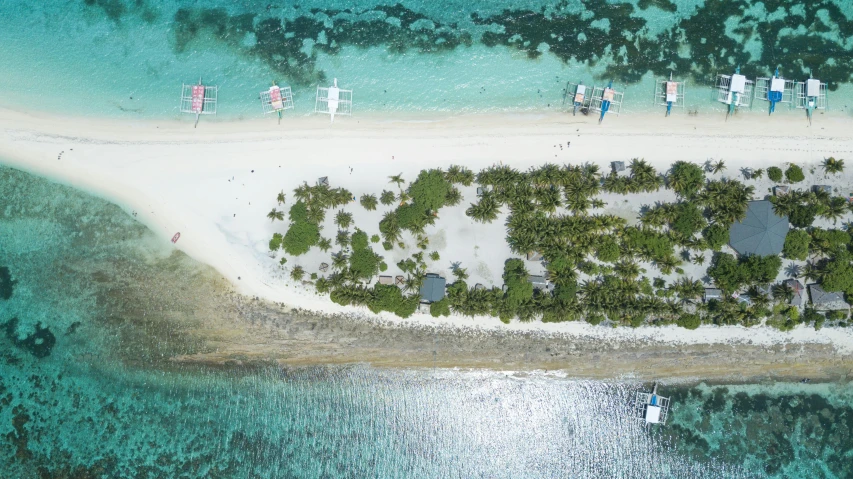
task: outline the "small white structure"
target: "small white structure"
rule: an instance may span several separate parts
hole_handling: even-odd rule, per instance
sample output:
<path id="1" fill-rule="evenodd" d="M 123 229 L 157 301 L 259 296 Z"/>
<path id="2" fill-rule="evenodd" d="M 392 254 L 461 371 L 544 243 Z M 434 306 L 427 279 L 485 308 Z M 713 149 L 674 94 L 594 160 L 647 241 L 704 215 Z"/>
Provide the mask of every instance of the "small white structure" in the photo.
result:
<path id="1" fill-rule="evenodd" d="M 747 80 L 745 76 L 740 74 L 738 69 L 734 75 L 718 75 L 716 84 L 717 94 L 717 101 L 729 105 L 730 112 L 740 107 L 750 108 L 753 95 L 754 82 Z"/>
<path id="2" fill-rule="evenodd" d="M 794 81 L 785 79 L 778 75 L 778 68 L 772 78 L 760 77 L 756 79 L 755 90 L 755 98 L 761 100 L 772 103 L 770 111 L 772 113 L 777 103 L 783 103 L 792 104 L 794 100 Z"/>
<path id="3" fill-rule="evenodd" d="M 326 88 L 318 86 L 315 104 L 315 113 L 323 113 L 330 114 L 332 123 L 336 114 L 341 115 L 351 115 L 352 111 L 352 90 L 348 90 L 340 89 L 337 85 L 337 80 L 335 77 L 333 86 Z"/>
<path id="4" fill-rule="evenodd" d="M 278 113 L 280 119 L 281 119 L 283 111 L 294 108 L 291 88 L 287 86 L 283 87 L 274 84 L 269 89 L 260 93 L 263 114 Z"/>
<path id="5" fill-rule="evenodd" d="M 183 113 L 196 114 L 196 119 L 195 126 L 197 127 L 200 115 L 216 114 L 218 91 L 218 86 L 204 86 L 200 77 L 198 84 L 193 85 L 183 84 L 180 105 L 180 111 Z"/>
<path id="6" fill-rule="evenodd" d="M 674 81 L 671 73 L 670 79 L 660 79 L 656 81 L 655 88 L 655 104 L 661 106 L 667 107 L 667 117 L 670 114 L 673 107 L 679 107 L 683 109 L 685 106 L 685 98 L 686 82 Z"/>
<path id="7" fill-rule="evenodd" d="M 652 394 L 637 391 L 634 407 L 635 417 L 646 424 L 665 424 L 667 419 L 670 400 L 668 398 L 657 395 L 657 384 L 655 384 Z"/>

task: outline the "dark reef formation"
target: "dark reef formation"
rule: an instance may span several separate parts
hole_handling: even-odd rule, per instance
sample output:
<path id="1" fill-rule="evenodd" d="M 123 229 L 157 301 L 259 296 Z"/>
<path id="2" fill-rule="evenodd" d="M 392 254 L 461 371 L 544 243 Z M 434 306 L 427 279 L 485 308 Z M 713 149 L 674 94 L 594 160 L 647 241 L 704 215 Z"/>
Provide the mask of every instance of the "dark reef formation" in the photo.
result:
<path id="1" fill-rule="evenodd" d="M 780 0 L 710 0 L 680 12 L 672 0 L 640 0 L 637 5 L 586 0 L 571 3 L 563 0 L 537 10 L 515 9 L 493 14 L 460 14 L 458 21 L 440 21 L 401 4 L 355 9 L 321 9 L 301 10 L 296 6 L 268 4 L 263 10 L 236 12 L 194 5 L 180 8 L 171 16 L 174 52 L 223 45 L 238 54 L 262 60 L 287 81 L 302 86 L 326 81 L 326 74 L 317 66 L 317 54 L 337 55 L 343 47 L 384 48 L 393 53 L 437 54 L 477 43 L 491 47 L 501 46 L 525 52 L 532 60 L 548 52 L 563 60 L 605 66 L 602 77 L 624 82 L 636 82 L 648 72 L 662 77 L 672 71 L 704 83 L 718 73 L 728 73 L 739 65 L 747 76 L 766 75 L 779 65 L 781 75 L 802 80 L 812 73 L 835 89 L 839 83 L 851 82 L 853 59 L 842 33 L 853 31 L 853 24 L 834 1 L 826 0 L 796 4 Z M 85 4 L 118 25 L 130 14 L 150 23 L 161 14 L 155 5 L 142 0 L 83 0 Z M 672 20 L 662 31 L 650 26 L 641 15 L 655 8 Z"/>

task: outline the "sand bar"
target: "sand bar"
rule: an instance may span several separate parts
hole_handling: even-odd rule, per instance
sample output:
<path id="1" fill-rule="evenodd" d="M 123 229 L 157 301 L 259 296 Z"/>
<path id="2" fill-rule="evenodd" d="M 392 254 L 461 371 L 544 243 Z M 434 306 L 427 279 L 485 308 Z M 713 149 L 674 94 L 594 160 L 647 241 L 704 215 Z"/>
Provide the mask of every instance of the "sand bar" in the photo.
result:
<path id="1" fill-rule="evenodd" d="M 611 161 L 642 157 L 662 171 L 677 159 L 703 163 L 709 159 L 725 159 L 733 176 L 740 167 L 760 168 L 789 161 L 811 166 L 828 156 L 849 157 L 853 146 L 850 120 L 841 116 L 817 115 L 811 128 L 801 115 L 741 115 L 724 122 L 723 116 L 649 115 L 610 117 L 600 127 L 592 117 L 551 114 L 475 115 L 439 118 L 424 116 L 382 118 L 373 114 L 346 118 L 331 125 L 322 117 L 285 118 L 280 125 L 269 119 L 233 122 L 203 121 L 193 130 L 191 119 L 150 121 L 67 118 L 0 109 L 0 157 L 4 163 L 84 189 L 119 204 L 167 241 L 176 232 L 182 232 L 177 248 L 220 272 L 240 293 L 307 310 L 372 320 L 366 309 L 339 307 L 310 289 L 283 279 L 265 246 L 271 234 L 283 228 L 264 219 L 280 189 L 289 194 L 300 182 L 326 176 L 359 194 L 387 189 L 387 175 L 401 173 L 411 180 L 421 168 L 461 164 L 475 170 L 499 162 L 523 169 L 545 163 L 598 163 L 604 170 Z M 749 344 L 767 347 L 781 343 L 827 345 L 846 355 L 853 352 L 853 339 L 846 329 L 825 328 L 818 332 L 803 326 L 788 334 L 765 328 L 703 326 L 695 332 L 674 327 L 613 330 L 576 323 L 551 324 L 514 322 L 507 326 L 492 318 L 465 318 L 457 316 L 439 320 L 420 314 L 407 320 L 384 316 L 380 320 L 421 326 L 444 325 L 480 331 L 558 334 L 562 338 L 654 344 Z M 496 243 L 503 226 L 494 225 L 498 235 L 479 239 Z"/>

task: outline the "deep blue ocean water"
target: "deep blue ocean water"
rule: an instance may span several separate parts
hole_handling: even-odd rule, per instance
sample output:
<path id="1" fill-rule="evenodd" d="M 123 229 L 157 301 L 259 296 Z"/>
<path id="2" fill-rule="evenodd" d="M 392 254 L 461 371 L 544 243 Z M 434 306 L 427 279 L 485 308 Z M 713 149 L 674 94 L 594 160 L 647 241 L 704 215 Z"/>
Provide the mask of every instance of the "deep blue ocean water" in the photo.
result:
<path id="1" fill-rule="evenodd" d="M 669 425 L 646 430 L 625 415 L 628 402 L 641 383 L 580 381 L 540 375 L 516 377 L 490 372 L 379 370 L 361 366 L 282 370 L 276 367 L 207 369 L 172 366 L 165 358 L 198 349 L 177 326 L 161 319 L 171 306 L 165 297 L 153 297 L 144 286 L 172 279 L 197 280 L 200 267 L 175 256 L 121 209 L 78 191 L 0 167 L 0 445 L 0 477 L 376 478 L 675 477 L 853 477 L 853 388 L 846 384 L 667 385 L 674 404 Z M 261 117 L 257 95 L 273 80 L 293 86 L 298 116 L 312 111 L 315 87 L 334 78 L 355 91 L 356 113 L 547 111 L 559 108 L 566 80 L 600 84 L 611 79 L 626 90 L 626 111 L 651 111 L 652 79 L 674 74 L 689 79 L 688 108 L 714 109 L 708 86 L 716 73 L 729 73 L 738 63 L 748 76 L 767 75 L 777 64 L 785 76 L 802 79 L 810 72 L 830 84 L 830 108 L 847 116 L 852 67 L 853 3 L 837 0 L 807 2 L 769 1 L 471 1 L 327 2 L 95 0 L 57 1 L 11 0 L 0 2 L 0 102 L 2 106 L 77 115 L 125 118 L 175 118 L 180 85 L 202 78 L 220 86 L 220 119 Z"/>

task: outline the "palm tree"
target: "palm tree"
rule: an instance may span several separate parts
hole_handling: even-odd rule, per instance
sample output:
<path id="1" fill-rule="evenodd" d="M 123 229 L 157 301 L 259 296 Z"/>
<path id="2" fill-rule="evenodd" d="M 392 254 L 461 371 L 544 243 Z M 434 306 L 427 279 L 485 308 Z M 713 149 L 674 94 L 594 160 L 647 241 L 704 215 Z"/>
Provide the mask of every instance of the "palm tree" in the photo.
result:
<path id="1" fill-rule="evenodd" d="M 365 194 L 360 197 L 360 203 L 366 210 L 371 211 L 376 210 L 377 205 L 378 201 L 375 195 L 371 194 Z"/>
<path id="2" fill-rule="evenodd" d="M 448 192 L 445 198 L 445 206 L 456 206 L 461 202 L 463 198 L 460 192 L 457 187 L 452 187 Z"/>
<path id="3" fill-rule="evenodd" d="M 478 203 L 472 203 L 470 207 L 466 210 L 466 215 L 479 222 L 488 223 L 495 220 L 500 213 L 499 206 L 491 192 L 484 192 Z"/>
<path id="4" fill-rule="evenodd" d="M 343 211 L 345 210 L 340 210 L 335 216 L 334 221 L 337 226 L 342 229 L 345 230 L 349 228 L 353 221 L 353 215 L 350 213 Z"/>
<path id="5" fill-rule="evenodd" d="M 274 208 L 267 214 L 267 218 L 271 219 L 271 222 L 278 220 L 283 221 L 284 217 L 284 215 L 282 211 L 278 211 L 278 210 Z"/>
<path id="6" fill-rule="evenodd" d="M 290 275 L 292 279 L 297 280 L 295 281 L 300 281 L 303 279 L 305 272 L 302 266 L 295 266 L 292 270 Z"/>
<path id="7" fill-rule="evenodd" d="M 393 204 L 396 199 L 396 195 L 392 192 L 387 190 L 383 190 L 381 194 L 379 199 L 382 204 L 387 206 Z"/>
<path id="8" fill-rule="evenodd" d="M 397 185 L 399 187 L 398 188 L 402 189 L 401 186 L 405 181 L 402 177 L 402 173 L 401 173 L 397 175 L 393 175 L 389 176 L 389 183 L 393 183 Z"/>
<path id="9" fill-rule="evenodd" d="M 719 160 L 713 163 L 712 162 L 711 169 L 712 173 L 715 174 L 719 173 L 725 170 L 726 168 L 724 160 Z"/>
<path id="10" fill-rule="evenodd" d="M 298 201 L 302 201 L 307 203 L 311 196 L 311 192 L 310 188 L 306 182 L 294 189 L 294 196 Z"/>
<path id="11" fill-rule="evenodd" d="M 822 164 L 826 174 L 837 174 L 843 172 L 844 168 L 844 159 L 836 159 L 833 157 L 829 157 L 824 160 Z"/>
<path id="12" fill-rule="evenodd" d="M 279 205 L 285 203 L 285 195 L 283 191 L 283 190 L 279 192 L 277 196 L 277 201 Z"/>
<path id="13" fill-rule="evenodd" d="M 327 238 L 321 237 L 318 241 L 317 245 L 319 249 L 325 252 L 331 249 L 332 245 L 331 241 Z"/>
<path id="14" fill-rule="evenodd" d="M 833 219 L 833 224 L 837 224 L 838 219 L 842 218 L 846 214 L 848 201 L 841 197 L 832 197 L 820 213 L 820 215 L 828 219 Z"/>
<path id="15" fill-rule="evenodd" d="M 469 276 L 466 268 L 456 267 L 457 268 L 453 268 L 452 273 L 457 280 L 462 281 L 466 280 Z"/>
<path id="16" fill-rule="evenodd" d="M 340 252 L 332 255 L 332 268 L 337 271 L 341 271 L 347 267 L 348 261 L 348 256 L 343 253 L 344 252 Z"/>

